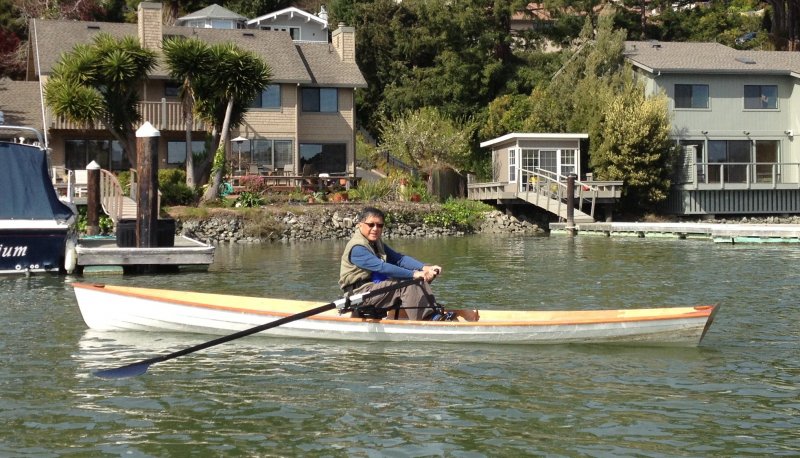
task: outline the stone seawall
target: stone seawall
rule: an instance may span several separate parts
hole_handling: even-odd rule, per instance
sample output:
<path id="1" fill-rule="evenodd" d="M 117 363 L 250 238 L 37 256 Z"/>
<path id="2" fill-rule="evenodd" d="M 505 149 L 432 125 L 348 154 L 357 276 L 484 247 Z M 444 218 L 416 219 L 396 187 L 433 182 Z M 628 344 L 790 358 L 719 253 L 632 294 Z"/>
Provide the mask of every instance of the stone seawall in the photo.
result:
<path id="1" fill-rule="evenodd" d="M 351 236 L 360 208 L 340 208 L 302 212 L 265 213 L 255 216 L 251 213 L 246 217 L 240 215 L 210 216 L 206 218 L 175 218 L 177 232 L 193 239 L 212 244 L 219 243 L 258 243 L 274 241 L 305 241 L 335 239 L 346 239 Z M 476 233 L 487 233 L 531 235 L 544 232 L 534 221 L 516 218 L 497 211 L 486 212 L 473 227 L 436 227 L 425 224 L 423 220 L 429 209 L 420 207 L 420 211 L 387 212 L 387 224 L 384 234 L 385 238 L 424 238 L 450 236 L 460 236 Z"/>

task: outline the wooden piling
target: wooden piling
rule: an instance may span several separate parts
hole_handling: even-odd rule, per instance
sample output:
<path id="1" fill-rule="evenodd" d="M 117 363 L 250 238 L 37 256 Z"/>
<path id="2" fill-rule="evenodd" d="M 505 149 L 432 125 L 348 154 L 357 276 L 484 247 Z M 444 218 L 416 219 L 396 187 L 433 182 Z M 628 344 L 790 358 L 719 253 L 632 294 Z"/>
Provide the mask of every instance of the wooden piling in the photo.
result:
<path id="1" fill-rule="evenodd" d="M 161 133 L 148 122 L 146 122 L 136 131 L 137 143 L 137 173 L 138 177 L 136 242 L 138 248 L 146 248 L 157 247 L 157 235 L 159 210 L 158 205 L 158 138 Z"/>
<path id="2" fill-rule="evenodd" d="M 93 161 L 86 166 L 87 174 L 87 235 L 96 235 L 100 234 L 99 219 L 101 205 L 100 198 L 100 172 L 101 168 L 97 162 Z"/>
<path id="3" fill-rule="evenodd" d="M 567 202 L 567 219 L 566 230 L 569 236 L 575 236 L 576 230 L 574 220 L 575 181 L 577 176 L 574 174 L 569 174 L 567 178 L 567 194 L 566 198 Z"/>

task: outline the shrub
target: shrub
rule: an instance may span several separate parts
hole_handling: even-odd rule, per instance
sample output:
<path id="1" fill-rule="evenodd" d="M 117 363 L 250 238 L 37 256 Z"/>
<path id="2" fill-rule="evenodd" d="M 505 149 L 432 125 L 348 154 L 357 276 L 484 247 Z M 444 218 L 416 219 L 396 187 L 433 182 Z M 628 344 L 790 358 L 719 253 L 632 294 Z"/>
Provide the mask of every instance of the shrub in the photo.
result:
<path id="1" fill-rule="evenodd" d="M 264 205 L 264 200 L 259 194 L 247 191 L 243 191 L 238 197 L 235 202 L 235 207 L 259 207 Z"/>
<path id="2" fill-rule="evenodd" d="M 256 175 L 247 175 L 241 177 L 239 182 L 244 189 L 244 191 L 256 194 L 264 194 L 268 190 L 268 186 L 267 186 L 263 177 Z"/>
<path id="3" fill-rule="evenodd" d="M 164 169 L 159 171 L 158 175 L 159 183 L 159 189 L 161 193 L 161 206 L 189 205 L 194 203 L 197 197 L 194 191 L 185 184 L 186 178 L 185 170 L 180 169 Z"/>
<path id="4" fill-rule="evenodd" d="M 492 207 L 481 202 L 462 199 L 454 199 L 450 198 L 444 203 L 439 210 L 434 211 L 427 214 L 423 217 L 423 222 L 427 225 L 446 228 L 455 227 L 463 229 L 474 229 L 484 212 L 492 210 Z"/>

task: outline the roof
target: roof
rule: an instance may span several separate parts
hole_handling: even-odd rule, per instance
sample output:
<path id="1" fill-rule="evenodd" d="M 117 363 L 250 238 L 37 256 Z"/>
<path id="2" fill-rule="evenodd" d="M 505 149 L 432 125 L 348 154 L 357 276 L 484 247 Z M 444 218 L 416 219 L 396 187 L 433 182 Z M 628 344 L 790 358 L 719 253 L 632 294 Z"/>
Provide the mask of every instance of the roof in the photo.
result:
<path id="1" fill-rule="evenodd" d="M 342 62 L 329 43 L 307 43 L 297 46 L 286 32 L 251 29 L 226 29 L 192 28 L 177 26 L 163 26 L 163 35 L 168 36 L 180 36 L 195 37 L 211 44 L 230 42 L 261 57 L 272 69 L 274 83 L 318 84 L 345 87 L 365 87 L 366 83 L 356 64 Z M 117 37 L 138 36 L 137 24 L 66 21 L 32 20 L 31 25 L 31 35 L 39 49 L 39 59 L 35 62 L 38 74 L 49 74 L 63 52 L 71 50 L 79 43 L 89 43 L 96 34 L 105 32 Z M 166 66 L 161 62 L 151 76 L 157 79 L 169 78 Z"/>
<path id="2" fill-rule="evenodd" d="M 336 50 L 328 43 L 308 43 L 298 43 L 296 46 L 303 61 L 312 77 L 311 84 L 320 86 L 339 87 L 367 87 L 367 83 L 355 62 L 350 63 L 341 61 Z"/>
<path id="3" fill-rule="evenodd" d="M 800 77 L 800 53 L 784 51 L 763 51 L 739 50 L 717 43 L 641 41 L 627 41 L 625 45 L 625 56 L 633 65 L 650 73 L 703 73 L 726 74 L 762 74 L 785 75 Z"/>
<path id="4" fill-rule="evenodd" d="M 4 115 L 4 123 L 7 125 L 14 125 L 32 127 L 41 132 L 43 131 L 43 126 L 41 108 L 41 96 L 39 88 L 39 83 L 36 81 L 22 81 L 0 80 L 0 110 Z"/>
<path id="5" fill-rule="evenodd" d="M 246 17 L 238 14 L 221 6 L 216 4 L 213 4 L 202 9 L 184 16 L 177 19 L 177 22 L 183 22 L 191 20 L 210 19 L 223 19 L 241 21 L 247 21 Z"/>
<path id="6" fill-rule="evenodd" d="M 296 14 L 306 19 L 306 21 L 312 21 L 317 23 L 325 29 L 328 25 L 327 20 L 321 18 L 315 15 L 294 7 L 290 7 L 273 12 L 247 21 L 247 25 L 259 24 L 267 20 L 274 21 L 278 19 L 282 16 L 286 16 L 288 18 L 293 18 Z"/>
<path id="7" fill-rule="evenodd" d="M 573 140 L 588 139 L 588 133 L 510 133 L 505 135 L 480 143 L 480 147 L 483 148 L 510 141 L 517 140 Z"/>

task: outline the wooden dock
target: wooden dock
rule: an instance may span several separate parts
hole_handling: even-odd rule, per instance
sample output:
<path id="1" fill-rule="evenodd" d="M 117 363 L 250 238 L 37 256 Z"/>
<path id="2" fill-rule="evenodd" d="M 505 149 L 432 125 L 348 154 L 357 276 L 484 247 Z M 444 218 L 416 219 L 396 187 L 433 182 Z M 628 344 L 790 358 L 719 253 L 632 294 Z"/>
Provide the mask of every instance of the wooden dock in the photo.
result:
<path id="1" fill-rule="evenodd" d="M 129 273 L 160 271 L 176 271 L 187 268 L 196 269 L 206 269 L 213 262 L 214 254 L 214 247 L 183 236 L 175 236 L 174 246 L 170 247 L 141 248 L 127 247 L 118 247 L 114 237 L 102 237 L 80 238 L 76 249 L 78 270 L 84 273 L 91 271 L 104 272 L 122 271 Z"/>
<path id="2" fill-rule="evenodd" d="M 711 240 L 717 243 L 800 243 L 800 225 L 794 224 L 729 224 L 693 222 L 677 223 L 614 222 L 606 223 L 581 223 L 575 224 L 577 234 L 625 237 L 690 239 L 700 239 Z M 566 223 L 550 223 L 551 234 L 567 234 Z"/>

